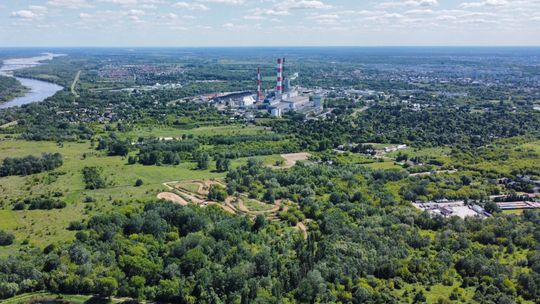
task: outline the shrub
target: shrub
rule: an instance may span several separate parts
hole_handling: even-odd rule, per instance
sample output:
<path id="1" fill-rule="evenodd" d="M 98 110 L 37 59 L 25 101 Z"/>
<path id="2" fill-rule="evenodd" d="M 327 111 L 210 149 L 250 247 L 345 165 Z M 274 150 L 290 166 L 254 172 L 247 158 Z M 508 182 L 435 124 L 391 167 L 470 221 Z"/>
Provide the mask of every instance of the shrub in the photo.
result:
<path id="1" fill-rule="evenodd" d="M 62 209 L 66 207 L 66 203 L 62 201 L 56 200 L 46 197 L 38 197 L 36 198 L 28 198 L 24 200 L 25 204 L 29 205 L 29 210 L 37 210 L 35 209 L 41 210 Z"/>
<path id="2" fill-rule="evenodd" d="M 26 207 L 25 203 L 22 201 L 17 202 L 13 207 L 13 210 L 24 210 Z"/>
<path id="3" fill-rule="evenodd" d="M 15 238 L 13 234 L 9 232 L 6 232 L 2 230 L 0 230 L 0 246 L 8 246 L 12 244 Z"/>
<path id="4" fill-rule="evenodd" d="M 105 180 L 101 177 L 101 170 L 96 167 L 84 167 L 82 170 L 84 181 L 86 185 L 86 189 L 90 189 L 91 190 L 105 188 L 106 184 Z"/>
<path id="5" fill-rule="evenodd" d="M 137 179 L 135 183 L 135 187 L 139 187 L 143 185 L 143 181 L 141 179 Z"/>
<path id="6" fill-rule="evenodd" d="M 85 229 L 85 224 L 80 221 L 73 221 L 72 223 L 71 221 L 68 227 L 68 230 L 75 231 L 79 231 Z"/>

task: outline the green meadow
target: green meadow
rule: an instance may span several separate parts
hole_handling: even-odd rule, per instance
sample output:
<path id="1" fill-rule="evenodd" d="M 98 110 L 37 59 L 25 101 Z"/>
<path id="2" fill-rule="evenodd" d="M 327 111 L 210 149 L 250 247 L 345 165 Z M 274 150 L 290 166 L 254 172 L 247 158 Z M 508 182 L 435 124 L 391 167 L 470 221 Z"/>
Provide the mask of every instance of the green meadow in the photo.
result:
<path id="1" fill-rule="evenodd" d="M 184 162 L 175 166 L 144 166 L 140 164 L 128 165 L 127 158 L 116 156 L 108 156 L 103 152 L 92 149 L 90 141 L 60 143 L 44 141 L 29 141 L 14 139 L 5 136 L 0 138 L 0 161 L 8 157 L 19 157 L 29 155 L 39 156 L 43 153 L 61 153 L 63 157 L 63 165 L 55 170 L 26 176 L 12 176 L 0 178 L 0 229 L 14 233 L 16 239 L 13 246 L 0 247 L 0 256 L 5 256 L 23 248 L 44 247 L 48 244 L 73 239 L 75 232 L 66 229 L 72 221 L 81 221 L 98 212 L 111 210 L 121 204 L 126 208 L 138 208 L 146 201 L 154 199 L 158 193 L 167 189 L 162 183 L 194 179 L 217 179 L 225 177 L 225 173 L 215 171 L 215 163 L 211 160 L 209 170 L 197 170 L 194 162 Z M 186 133 L 200 135 L 233 134 L 255 134 L 264 130 L 255 127 L 243 128 L 225 126 L 211 128 L 207 127 L 174 133 L 176 129 L 156 128 L 151 131 L 153 136 L 175 137 Z M 26 198 L 52 194 L 59 195 L 59 199 L 67 203 L 66 208 L 49 210 L 12 210 L 15 203 Z M 100 167 L 108 185 L 105 189 L 86 190 L 81 171 L 86 166 Z M 281 159 L 280 155 L 256 156 L 267 165 L 273 165 L 276 161 Z M 247 158 L 232 160 L 231 166 L 236 167 L 246 163 Z M 143 185 L 135 188 L 135 182 L 139 179 L 143 180 Z M 89 204 L 84 201 L 90 197 L 96 202 Z M 142 136 L 149 136 L 149 132 Z"/>

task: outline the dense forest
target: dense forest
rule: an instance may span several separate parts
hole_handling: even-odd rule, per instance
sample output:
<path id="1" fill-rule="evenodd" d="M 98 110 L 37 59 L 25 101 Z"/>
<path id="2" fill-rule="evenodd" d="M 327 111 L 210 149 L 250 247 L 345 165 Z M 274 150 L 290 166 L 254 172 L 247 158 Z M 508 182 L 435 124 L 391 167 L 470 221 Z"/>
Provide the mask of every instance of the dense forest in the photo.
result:
<path id="1" fill-rule="evenodd" d="M 277 132 L 297 134 L 303 148 L 322 151 L 331 147 L 350 142 L 404 143 L 420 147 L 453 145 L 480 146 L 487 144 L 499 138 L 508 138 L 528 134 L 540 136 L 540 112 L 512 112 L 505 108 L 482 113 L 472 112 L 468 109 L 457 109 L 446 106 L 436 107 L 423 111 L 415 111 L 401 105 L 374 105 L 353 120 L 347 113 L 337 114 L 326 120 L 321 121 L 313 120 L 306 122 L 300 117 L 293 116 L 291 120 L 275 122 L 272 125 Z"/>
<path id="2" fill-rule="evenodd" d="M 399 205 L 380 189 L 381 182 L 404 178 L 399 174 L 369 171 L 361 167 L 298 166 L 290 171 L 272 171 L 254 160 L 228 174 L 228 192 L 247 191 L 262 198 L 286 198 L 297 202 L 302 210 L 284 210 L 280 216 L 293 226 L 300 216 L 310 219 L 308 238 L 304 240 L 300 233 L 287 232 L 282 225 L 259 217 L 253 220 L 227 214 L 217 208 L 182 207 L 163 202 L 150 203 L 141 209 L 97 215 L 87 221 L 70 225 L 77 230 L 76 241 L 70 244 L 50 245 L 41 252 L 33 252 L 0 261 L 1 297 L 8 297 L 17 293 L 43 289 L 64 293 L 94 293 L 106 297 L 113 295 L 180 303 L 275 303 L 283 301 L 293 303 L 340 302 L 363 303 L 397 303 L 426 301 L 421 288 L 410 288 L 419 285 L 425 288 L 440 284 L 454 289 L 449 297 L 437 299 L 441 303 L 459 302 L 465 287 L 473 292 L 475 301 L 481 303 L 514 303 L 517 296 L 534 301 L 540 300 L 540 258 L 537 252 L 540 218 L 539 212 L 525 212 L 523 216 L 496 216 L 486 220 L 433 217 Z M 503 261 L 516 252 L 528 252 L 515 267 Z"/>

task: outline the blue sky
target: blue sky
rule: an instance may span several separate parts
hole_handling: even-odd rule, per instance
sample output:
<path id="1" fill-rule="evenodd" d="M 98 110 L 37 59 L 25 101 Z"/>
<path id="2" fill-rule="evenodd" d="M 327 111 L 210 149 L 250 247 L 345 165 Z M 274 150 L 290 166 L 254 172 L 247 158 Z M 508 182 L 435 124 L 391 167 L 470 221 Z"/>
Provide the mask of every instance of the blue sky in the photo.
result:
<path id="1" fill-rule="evenodd" d="M 380 1 L 362 0 L 0 0 L 0 46 L 243 46 L 344 45 L 367 46 L 400 45 L 540 45 L 540 0 L 384 0 Z"/>

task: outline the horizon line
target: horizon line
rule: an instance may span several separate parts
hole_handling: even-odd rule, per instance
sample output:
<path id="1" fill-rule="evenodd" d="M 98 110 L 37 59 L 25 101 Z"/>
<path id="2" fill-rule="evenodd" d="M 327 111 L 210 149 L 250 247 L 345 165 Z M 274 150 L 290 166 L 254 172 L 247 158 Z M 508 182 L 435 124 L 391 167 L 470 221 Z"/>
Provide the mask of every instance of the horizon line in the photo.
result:
<path id="1" fill-rule="evenodd" d="M 96 48 L 134 48 L 138 49 L 151 48 L 167 48 L 171 49 L 176 48 L 540 48 L 540 44 L 538 45 L 274 45 L 270 46 L 260 45 L 245 45 L 247 46 L 239 45 L 236 46 L 232 45 L 210 45 L 206 46 L 204 45 L 198 46 L 194 45 L 192 46 L 142 46 L 132 45 L 120 46 L 106 45 L 98 46 L 100 45 L 92 46 L 0 46 L 0 49 L 29 48 L 79 48 L 83 49 Z"/>

